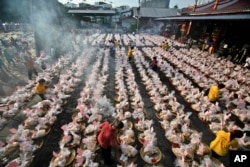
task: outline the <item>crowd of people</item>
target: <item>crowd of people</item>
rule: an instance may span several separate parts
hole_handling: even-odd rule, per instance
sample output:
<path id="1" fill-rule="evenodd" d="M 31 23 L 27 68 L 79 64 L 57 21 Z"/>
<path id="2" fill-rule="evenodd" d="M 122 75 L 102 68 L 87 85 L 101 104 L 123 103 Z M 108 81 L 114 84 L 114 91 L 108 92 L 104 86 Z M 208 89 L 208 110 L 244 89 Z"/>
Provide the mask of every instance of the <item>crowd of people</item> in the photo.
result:
<path id="1" fill-rule="evenodd" d="M 37 72 L 35 66 L 35 61 L 34 59 L 35 55 L 33 55 L 26 41 L 22 41 L 15 39 L 12 36 L 11 39 L 9 41 L 1 42 L 0 59 L 0 69 L 2 73 L 8 73 L 13 68 L 23 64 L 27 69 L 27 75 L 29 80 L 32 80 L 32 76 L 33 74 L 37 75 Z"/>
<path id="2" fill-rule="evenodd" d="M 185 39 L 185 43 L 187 44 L 187 49 L 189 49 L 195 46 L 196 47 L 200 48 L 201 50 L 206 52 L 211 55 L 211 54 L 215 54 L 222 58 L 226 58 L 236 64 L 240 64 L 244 66 L 242 67 L 248 68 L 250 67 L 248 62 L 250 61 L 250 48 L 249 44 L 245 44 L 241 46 L 236 46 L 236 44 L 230 44 L 232 45 L 227 44 L 224 40 L 219 43 L 219 45 L 216 39 L 211 36 L 208 36 L 203 39 L 199 41 L 198 41 L 194 39 L 189 35 L 187 35 Z M 162 47 L 166 45 L 163 40 Z"/>
<path id="3" fill-rule="evenodd" d="M 2 74 L 6 74 L 5 76 L 9 75 L 10 72 L 15 68 L 23 67 L 26 68 L 26 72 L 27 74 L 28 80 L 32 80 L 35 79 L 34 75 L 36 76 L 38 75 L 38 71 L 44 70 L 48 67 L 46 66 L 50 63 L 47 61 L 52 61 L 52 58 L 55 57 L 55 48 L 50 48 L 50 50 L 46 54 L 45 50 L 41 50 L 38 56 L 34 48 L 34 43 L 30 42 L 26 42 L 30 39 L 27 40 L 19 38 L 10 37 L 9 39 L 6 38 L 0 39 L 0 70 Z M 31 39 L 32 35 L 30 35 Z"/>
<path id="4" fill-rule="evenodd" d="M 0 31 L 2 31 L 6 33 L 6 32 L 17 31 L 24 30 L 28 29 L 29 25 L 24 23 L 8 22 L 2 22 L 0 19 Z"/>
<path id="5" fill-rule="evenodd" d="M 245 64 L 249 58 L 250 56 L 249 47 L 250 49 L 249 45 L 244 45 L 240 48 L 241 47 L 236 47 L 236 45 L 232 45 L 229 49 L 229 45 L 223 42 L 220 45 L 222 46 L 217 47 L 217 51 L 215 51 L 216 45 L 215 47 L 215 43 L 212 38 L 213 37 L 208 37 L 204 39 L 204 44 L 203 42 L 202 49 L 203 51 L 207 51 L 210 54 L 212 54 L 216 52 L 219 56 L 230 59 L 233 62 L 239 64 L 243 64 L 244 67 L 250 67 Z"/>

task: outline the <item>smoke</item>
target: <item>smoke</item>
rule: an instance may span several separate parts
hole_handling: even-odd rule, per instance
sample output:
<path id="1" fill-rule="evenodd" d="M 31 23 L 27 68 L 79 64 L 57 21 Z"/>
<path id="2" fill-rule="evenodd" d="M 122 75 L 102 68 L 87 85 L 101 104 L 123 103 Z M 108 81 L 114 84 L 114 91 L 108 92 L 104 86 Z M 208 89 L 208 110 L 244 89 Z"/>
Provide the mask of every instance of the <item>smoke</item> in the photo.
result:
<path id="1" fill-rule="evenodd" d="M 1 17 L 4 21 L 8 21 L 25 22 L 29 22 L 29 1 L 27 0 L 4 0 L 0 1 L 0 11 Z"/>
<path id="2" fill-rule="evenodd" d="M 147 33 L 154 34 L 159 34 L 164 30 L 165 24 L 162 22 L 157 22 L 153 21 L 150 19 L 146 22 L 145 26 L 146 24 L 147 26 L 141 29 L 142 31 Z"/>
<path id="3" fill-rule="evenodd" d="M 33 30 L 35 35 L 36 55 L 39 56 L 40 51 L 44 49 L 48 53 L 52 47 L 61 50 L 59 44 L 63 42 L 60 41 L 68 41 L 68 33 L 66 33 L 67 29 L 65 22 L 64 24 L 65 15 L 67 15 L 67 10 L 56 0 L 0 0 L 0 18 L 5 22 L 30 23 L 31 27 Z M 73 20 L 69 25 L 73 27 L 72 25 Z"/>
<path id="4" fill-rule="evenodd" d="M 30 10 L 31 15 L 30 20 L 31 18 L 31 23 L 33 26 L 35 35 L 35 39 L 37 55 L 38 57 L 41 50 L 45 50 L 48 54 L 51 48 L 56 48 L 56 50 L 60 49 L 61 46 L 57 45 L 66 39 L 62 39 L 67 37 L 67 35 L 64 31 L 62 21 L 62 14 L 61 14 L 59 9 L 58 8 L 58 4 L 57 0 L 31 0 L 30 2 L 31 12 Z"/>
<path id="5" fill-rule="evenodd" d="M 92 33 L 90 29 L 87 34 L 92 34 L 97 28 L 104 32 L 115 32 L 116 30 L 110 28 L 106 25 L 102 26 L 98 24 L 93 24 L 84 22 L 82 16 L 78 15 L 73 16 L 68 14 L 67 11 L 68 9 L 63 6 L 58 0 L 3 0 L 0 3 L 0 9 L 4 9 L 7 13 L 15 14 L 19 19 L 21 23 L 25 20 L 30 23 L 35 37 L 35 44 L 36 56 L 39 57 L 40 55 L 40 51 L 45 51 L 46 55 L 51 55 L 51 49 L 55 50 L 55 59 L 67 51 L 72 50 L 72 43 L 74 36 L 70 31 L 80 25 L 81 18 L 82 20 L 81 28 L 93 28 Z M 15 19 L 11 21 L 16 21 Z"/>

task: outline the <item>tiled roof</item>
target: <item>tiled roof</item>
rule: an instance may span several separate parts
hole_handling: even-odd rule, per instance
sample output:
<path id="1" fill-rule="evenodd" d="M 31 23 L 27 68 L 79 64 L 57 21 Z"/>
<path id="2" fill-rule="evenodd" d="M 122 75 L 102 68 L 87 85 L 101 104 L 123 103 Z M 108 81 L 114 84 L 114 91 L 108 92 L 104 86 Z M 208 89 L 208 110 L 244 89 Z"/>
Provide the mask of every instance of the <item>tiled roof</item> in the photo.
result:
<path id="1" fill-rule="evenodd" d="M 195 10 L 195 12 L 193 12 L 193 8 L 190 7 L 188 8 L 183 9 L 181 13 L 185 15 L 185 14 L 196 15 L 216 14 L 221 14 L 240 13 L 250 13 L 250 0 L 220 0 L 220 1 L 215 11 L 214 9 L 215 1 L 213 1 L 203 5 L 198 5 Z"/>
<path id="2" fill-rule="evenodd" d="M 248 0 L 238 0 L 237 2 L 227 6 L 226 8 L 224 7 L 225 8 L 218 6 L 218 7 L 217 11 L 220 12 L 224 12 L 222 13 L 226 12 L 230 13 L 235 12 L 233 13 L 238 12 L 236 13 L 245 12 L 250 12 L 250 1 Z"/>

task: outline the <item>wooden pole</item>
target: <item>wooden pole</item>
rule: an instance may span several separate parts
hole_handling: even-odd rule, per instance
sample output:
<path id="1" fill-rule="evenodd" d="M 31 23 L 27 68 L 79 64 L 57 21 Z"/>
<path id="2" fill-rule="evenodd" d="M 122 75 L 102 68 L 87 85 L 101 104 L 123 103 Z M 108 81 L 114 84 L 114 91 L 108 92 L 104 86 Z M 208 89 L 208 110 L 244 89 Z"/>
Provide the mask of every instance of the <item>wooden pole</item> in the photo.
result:
<path id="1" fill-rule="evenodd" d="M 215 0 L 215 4 L 214 5 L 213 10 L 217 10 L 218 5 L 220 0 Z"/>

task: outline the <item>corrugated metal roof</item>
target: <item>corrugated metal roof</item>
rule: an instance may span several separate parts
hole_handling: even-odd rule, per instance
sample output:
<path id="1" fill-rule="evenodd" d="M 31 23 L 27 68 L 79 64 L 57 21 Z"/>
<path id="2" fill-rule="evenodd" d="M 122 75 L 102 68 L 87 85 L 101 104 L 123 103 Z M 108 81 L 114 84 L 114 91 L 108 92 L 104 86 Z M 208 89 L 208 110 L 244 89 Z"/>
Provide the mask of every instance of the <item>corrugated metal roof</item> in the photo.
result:
<path id="1" fill-rule="evenodd" d="M 163 17 L 176 16 L 178 12 L 178 10 L 177 9 L 161 8 L 143 8 L 145 7 L 138 8 L 134 7 L 136 8 L 133 8 L 133 12 L 135 17 L 139 16 L 140 17 L 156 18 Z"/>
<path id="2" fill-rule="evenodd" d="M 250 20 L 250 13 L 248 14 L 235 14 L 219 15 L 203 15 L 197 16 L 193 15 L 183 16 L 169 17 L 154 19 L 157 20 Z"/>

